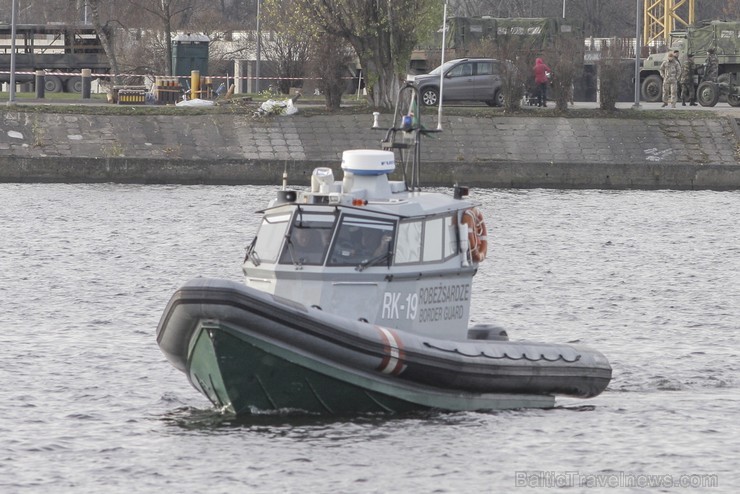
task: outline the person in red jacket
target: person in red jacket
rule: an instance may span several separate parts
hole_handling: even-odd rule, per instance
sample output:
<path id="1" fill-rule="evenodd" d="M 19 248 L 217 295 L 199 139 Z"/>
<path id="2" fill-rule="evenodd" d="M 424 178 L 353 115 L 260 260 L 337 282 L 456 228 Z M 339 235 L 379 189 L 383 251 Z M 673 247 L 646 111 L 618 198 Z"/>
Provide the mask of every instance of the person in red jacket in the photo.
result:
<path id="1" fill-rule="evenodd" d="M 549 75 L 551 74 L 551 70 L 548 65 L 546 65 L 542 58 L 537 58 L 533 69 L 536 88 L 537 102 L 537 106 L 542 107 L 546 107 L 547 95 L 547 87 L 550 81 Z"/>

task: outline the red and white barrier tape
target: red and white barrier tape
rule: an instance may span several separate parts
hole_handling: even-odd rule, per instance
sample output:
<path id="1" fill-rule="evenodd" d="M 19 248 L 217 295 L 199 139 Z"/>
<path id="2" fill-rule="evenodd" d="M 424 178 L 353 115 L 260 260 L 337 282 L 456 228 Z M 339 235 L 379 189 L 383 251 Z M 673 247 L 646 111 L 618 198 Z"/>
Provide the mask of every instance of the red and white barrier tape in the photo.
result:
<path id="1" fill-rule="evenodd" d="M 201 78 L 236 80 L 236 79 L 247 80 L 273 80 L 277 81 L 284 80 L 320 80 L 323 78 L 313 77 L 258 77 L 244 76 L 240 77 L 228 76 L 207 76 L 201 76 Z M 164 76 L 144 74 L 117 74 L 118 77 L 152 77 L 162 79 L 172 78 L 183 79 L 189 79 L 191 75 L 179 76 L 172 75 L 170 76 Z M 72 76 L 81 77 L 81 74 L 77 72 L 46 72 L 44 76 Z M 96 78 L 112 78 L 117 76 L 109 73 L 91 73 L 91 77 Z M 31 75 L 35 76 L 37 72 L 21 71 L 15 71 L 15 75 Z M 11 74 L 11 71 L 0 71 L 0 74 Z M 343 79 L 357 79 L 354 77 L 343 77 Z"/>

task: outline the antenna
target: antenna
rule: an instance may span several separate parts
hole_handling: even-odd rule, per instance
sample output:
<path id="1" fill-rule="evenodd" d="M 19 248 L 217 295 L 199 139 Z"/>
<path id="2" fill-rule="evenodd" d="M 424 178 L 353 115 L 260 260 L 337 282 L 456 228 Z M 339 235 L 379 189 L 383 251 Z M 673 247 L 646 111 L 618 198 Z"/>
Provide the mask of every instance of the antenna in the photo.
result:
<path id="1" fill-rule="evenodd" d="M 447 17 L 447 0 L 445 0 L 443 15 L 442 43 L 441 60 L 441 66 L 443 66 L 445 61 L 445 49 L 446 39 L 447 25 L 446 21 Z M 442 129 L 441 119 L 442 115 L 443 86 L 444 78 L 444 71 L 440 69 L 440 84 L 438 108 L 438 119 L 437 130 L 441 131 Z"/>

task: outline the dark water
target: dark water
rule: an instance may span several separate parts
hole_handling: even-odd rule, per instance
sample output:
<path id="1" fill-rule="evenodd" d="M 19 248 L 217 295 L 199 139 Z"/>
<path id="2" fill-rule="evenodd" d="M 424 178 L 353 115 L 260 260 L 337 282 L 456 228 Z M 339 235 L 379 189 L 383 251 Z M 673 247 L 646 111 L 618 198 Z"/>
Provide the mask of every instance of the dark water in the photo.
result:
<path id="1" fill-rule="evenodd" d="M 710 192 L 472 191 L 483 204 L 490 234 L 489 260 L 480 267 L 473 304 L 474 320 L 501 323 L 513 338 L 559 342 L 578 341 L 605 352 L 614 367 L 614 380 L 606 392 L 592 400 L 559 399 L 556 410 L 346 418 L 258 417 L 237 421 L 218 416 L 180 373 L 167 363 L 155 343 L 155 329 L 163 307 L 176 286 L 197 275 L 240 279 L 240 262 L 259 218 L 253 211 L 263 206 L 274 189 L 257 187 L 159 187 L 103 185 L 0 185 L 0 488 L 0 492 L 511 492 L 539 492 L 569 486 L 568 492 L 645 492 L 652 485 L 665 492 L 736 492 L 740 482 L 739 383 L 740 311 L 740 194 Z"/>

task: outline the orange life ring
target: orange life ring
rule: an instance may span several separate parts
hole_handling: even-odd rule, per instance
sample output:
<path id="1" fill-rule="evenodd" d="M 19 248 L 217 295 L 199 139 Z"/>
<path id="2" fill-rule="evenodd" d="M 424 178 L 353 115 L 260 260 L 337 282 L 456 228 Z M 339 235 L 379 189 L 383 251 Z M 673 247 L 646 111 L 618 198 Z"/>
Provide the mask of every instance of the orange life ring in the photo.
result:
<path id="1" fill-rule="evenodd" d="M 487 252 L 487 229 L 482 214 L 476 207 L 465 210 L 463 213 L 462 223 L 468 226 L 468 241 L 471 257 L 474 262 L 481 262 L 486 258 Z"/>

